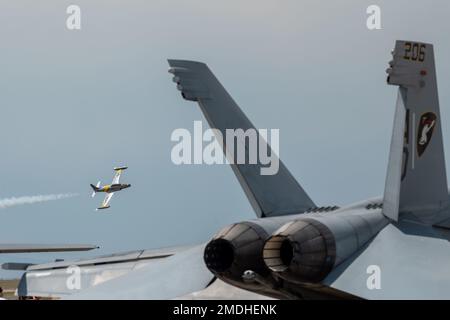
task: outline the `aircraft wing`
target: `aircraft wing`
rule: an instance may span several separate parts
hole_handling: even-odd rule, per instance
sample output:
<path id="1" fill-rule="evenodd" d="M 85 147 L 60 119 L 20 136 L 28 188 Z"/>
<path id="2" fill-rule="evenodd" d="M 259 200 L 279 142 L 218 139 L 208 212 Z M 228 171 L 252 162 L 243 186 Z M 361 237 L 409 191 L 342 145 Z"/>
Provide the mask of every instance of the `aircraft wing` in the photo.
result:
<path id="1" fill-rule="evenodd" d="M 127 169 L 127 167 L 118 167 L 114 168 L 115 171 L 116 172 L 112 182 L 112 184 L 118 184 L 120 180 L 120 177 L 123 171 Z"/>
<path id="2" fill-rule="evenodd" d="M 98 248 L 98 246 L 91 245 L 77 244 L 62 245 L 56 244 L 0 244 L 0 253 L 21 253 L 44 252 L 55 252 L 78 251 L 87 251 Z"/>
<path id="3" fill-rule="evenodd" d="M 203 261 L 203 253 L 204 245 L 197 245 L 159 249 L 134 251 L 89 259 L 85 259 L 73 261 L 65 261 L 29 266 L 23 276 L 19 284 L 18 291 L 18 296 L 35 296 L 53 298 L 86 299 L 96 297 L 100 299 L 154 299 L 173 298 L 199 291 L 207 287 L 214 277 L 205 267 Z M 80 267 L 80 286 L 70 288 L 66 285 L 72 274 L 69 268 L 75 266 Z"/>
<path id="4" fill-rule="evenodd" d="M 181 251 L 165 259 L 161 259 L 153 264 L 148 264 L 125 275 L 111 280 L 66 297 L 66 299 L 115 299 L 138 299 L 171 299 L 204 289 L 214 280 L 214 276 L 206 267 L 203 261 L 203 257 L 204 245 L 198 245 Z"/>
<path id="5" fill-rule="evenodd" d="M 120 170 L 116 171 L 116 172 L 113 178 L 112 184 L 118 184 L 120 180 L 120 177 L 122 172 L 123 171 Z"/>
<path id="6" fill-rule="evenodd" d="M 34 296 L 51 298 L 74 299 L 213 299 L 268 299 L 267 297 L 234 287 L 214 277 L 205 267 L 203 261 L 203 255 L 204 245 L 178 247 L 136 251 L 89 259 L 74 261 L 64 261 L 45 264 L 28 266 L 19 284 L 18 291 L 19 296 Z M 68 267 L 80 266 L 80 289 L 68 289 L 67 282 L 72 273 L 67 273 Z"/>
<path id="7" fill-rule="evenodd" d="M 111 193 L 107 193 L 101 205 L 102 206 L 97 209 L 105 209 L 109 208 L 109 203 L 114 193 L 114 192 Z"/>

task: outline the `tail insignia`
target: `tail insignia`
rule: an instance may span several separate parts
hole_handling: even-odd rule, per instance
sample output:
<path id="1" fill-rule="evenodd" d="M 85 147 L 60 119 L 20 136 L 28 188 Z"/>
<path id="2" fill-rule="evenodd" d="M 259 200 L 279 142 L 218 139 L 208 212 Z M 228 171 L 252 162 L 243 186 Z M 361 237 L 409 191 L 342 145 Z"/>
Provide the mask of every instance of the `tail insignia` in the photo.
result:
<path id="1" fill-rule="evenodd" d="M 437 115 L 431 112 L 427 112 L 421 116 L 421 117 L 417 134 L 417 147 L 418 157 L 422 156 L 431 140 L 437 121 Z"/>

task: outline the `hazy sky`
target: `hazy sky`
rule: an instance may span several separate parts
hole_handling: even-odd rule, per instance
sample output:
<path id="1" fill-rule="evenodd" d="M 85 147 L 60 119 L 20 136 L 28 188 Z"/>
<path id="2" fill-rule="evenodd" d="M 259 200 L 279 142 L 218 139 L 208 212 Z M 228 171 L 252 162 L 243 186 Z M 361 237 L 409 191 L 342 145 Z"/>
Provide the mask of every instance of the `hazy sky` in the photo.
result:
<path id="1" fill-rule="evenodd" d="M 450 119 L 450 91 L 446 89 L 450 79 L 449 1 L 439 1 L 351 1 L 182 0 L 102 1 L 94 0 L 14 1 L 0 2 L 0 102 L 1 114 L 0 137 L 0 198 L 59 193 L 79 193 L 78 197 L 43 203 L 0 209 L 0 242 L 89 243 L 100 245 L 101 249 L 89 254 L 0 255 L 0 261 L 48 261 L 56 258 L 106 254 L 119 251 L 204 242 L 226 224 L 255 217 L 253 212 L 230 168 L 224 165 L 175 166 L 170 159 L 172 131 L 177 128 L 193 129 L 193 121 L 203 119 L 197 104 L 183 100 L 167 72 L 167 58 L 192 59 L 206 62 L 257 128 L 280 128 L 280 157 L 318 205 L 340 205 L 383 194 L 385 174 L 397 88 L 385 85 L 385 71 L 396 38 L 435 43 L 442 118 Z M 111 182 L 114 166 L 124 164 L 130 167 L 122 179 L 133 187 L 114 196 L 110 210 L 94 212 L 103 196 L 91 200 L 89 183 Z M 66 7 L 71 4 L 80 5 L 82 12 L 81 31 L 66 30 Z M 366 27 L 366 9 L 371 3 L 381 6 L 382 30 L 369 31 Z M 442 122 L 446 150 L 450 150 L 449 122 Z M 0 277 L 9 277 L 12 273 L 0 272 Z"/>

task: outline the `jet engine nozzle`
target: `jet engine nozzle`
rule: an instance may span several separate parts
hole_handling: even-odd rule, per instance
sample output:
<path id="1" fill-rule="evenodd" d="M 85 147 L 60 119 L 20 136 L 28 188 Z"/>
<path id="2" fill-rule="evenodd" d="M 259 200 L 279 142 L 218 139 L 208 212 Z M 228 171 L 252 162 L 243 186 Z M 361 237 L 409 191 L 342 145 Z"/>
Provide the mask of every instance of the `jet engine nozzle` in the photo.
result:
<path id="1" fill-rule="evenodd" d="M 384 216 L 382 212 L 373 210 L 373 212 L 357 211 L 339 214 L 321 215 L 312 215 L 289 222 L 282 226 L 269 237 L 265 243 L 263 250 L 264 263 L 276 276 L 294 283 L 316 283 L 322 280 L 338 265 L 354 254 L 388 224 L 388 220 Z"/>
<path id="2" fill-rule="evenodd" d="M 204 255 L 204 259 L 207 266 L 210 270 L 217 272 L 224 272 L 228 270 L 232 266 L 234 259 L 235 255 L 235 251 L 233 246 L 230 241 L 220 238 L 210 241 L 206 247 Z"/>
<path id="3" fill-rule="evenodd" d="M 268 268 L 282 277 L 290 280 L 310 282 L 317 282 L 324 278 L 332 269 L 335 262 L 336 252 L 336 248 L 333 234 L 325 225 L 315 220 L 309 219 L 303 219 L 288 223 L 281 228 L 266 241 L 263 250 L 263 255 L 264 261 Z"/>
<path id="4" fill-rule="evenodd" d="M 204 253 L 204 260 L 207 267 L 212 273 L 237 281 L 242 281 L 242 274 L 247 270 L 252 270 L 257 273 L 262 275 L 266 275 L 270 273 L 263 260 L 262 255 L 262 251 L 265 241 L 269 235 L 263 228 L 256 224 L 251 222 L 241 222 L 243 223 L 234 224 L 223 229 L 207 244 Z"/>

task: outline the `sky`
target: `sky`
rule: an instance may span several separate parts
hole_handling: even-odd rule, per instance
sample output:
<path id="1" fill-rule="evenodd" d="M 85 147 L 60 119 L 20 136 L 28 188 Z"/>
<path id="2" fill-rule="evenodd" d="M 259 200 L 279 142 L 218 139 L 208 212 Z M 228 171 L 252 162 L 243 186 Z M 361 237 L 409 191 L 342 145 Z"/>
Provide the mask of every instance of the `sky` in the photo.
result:
<path id="1" fill-rule="evenodd" d="M 0 2 L 0 150 L 0 198 L 53 194 L 79 194 L 74 197 L 0 209 L 0 243 L 90 243 L 102 247 L 94 252 L 63 254 L 0 254 L 0 263 L 11 261 L 39 263 L 61 258 L 71 259 L 123 251 L 202 243 L 227 224 L 256 218 L 230 167 L 223 165 L 174 165 L 170 158 L 172 146 L 171 133 L 178 128 L 193 130 L 194 120 L 204 120 L 197 105 L 182 99 L 167 71 L 167 58 L 205 61 L 257 128 L 280 129 L 280 157 L 315 202 L 320 205 L 344 205 L 383 193 L 397 87 L 386 85 L 386 70 L 396 38 L 434 43 L 442 118 L 450 119 L 450 91 L 446 89 L 450 79 L 450 44 L 448 40 L 450 1 L 434 0 L 432 4 L 422 1 L 343 0 L 339 1 L 198 0 L 106 1 L 93 0 L 11 1 Z M 116 165 L 129 165 L 121 180 L 133 186 L 114 196 L 109 210 L 95 212 L 103 196 L 91 199 L 89 183 L 110 182 Z M 71 3 L 81 7 L 81 30 L 68 30 L 66 9 Z M 381 8 L 381 30 L 368 30 L 366 8 L 374 3 Z M 445 149 L 450 151 L 449 122 L 442 121 Z M 16 277 L 17 273 L 0 271 L 0 278 Z"/>

